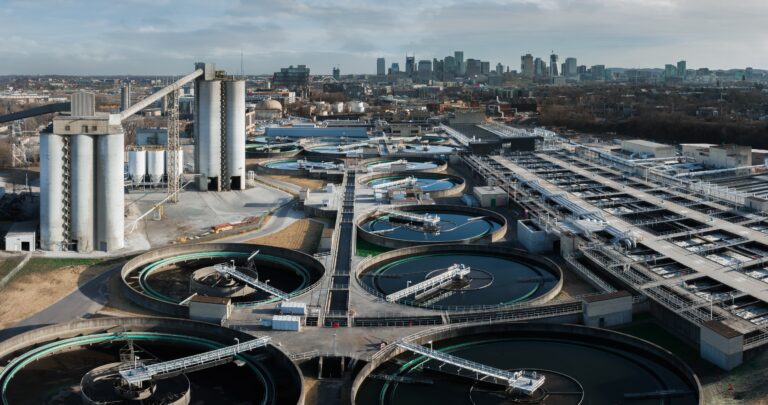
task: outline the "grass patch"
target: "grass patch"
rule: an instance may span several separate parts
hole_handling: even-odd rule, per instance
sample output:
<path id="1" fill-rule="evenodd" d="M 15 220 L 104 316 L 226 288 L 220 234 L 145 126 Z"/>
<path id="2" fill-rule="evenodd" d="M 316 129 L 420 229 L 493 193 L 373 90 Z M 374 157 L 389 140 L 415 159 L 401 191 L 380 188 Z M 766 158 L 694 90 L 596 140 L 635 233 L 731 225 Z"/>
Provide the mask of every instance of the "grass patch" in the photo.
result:
<path id="1" fill-rule="evenodd" d="M 12 270 L 23 260 L 23 256 L 16 257 L 8 257 L 0 260 L 0 278 L 4 277 Z"/>
<path id="2" fill-rule="evenodd" d="M 91 266 L 99 263 L 103 261 L 102 259 L 76 258 L 32 258 L 17 275 L 17 277 L 24 275 L 39 273 L 44 273 L 59 269 L 63 267 L 84 265 L 87 266 Z"/>
<path id="3" fill-rule="evenodd" d="M 359 237 L 358 236 L 356 243 L 356 255 L 363 257 L 370 257 L 375 256 L 393 249 L 379 246 L 366 241 Z"/>

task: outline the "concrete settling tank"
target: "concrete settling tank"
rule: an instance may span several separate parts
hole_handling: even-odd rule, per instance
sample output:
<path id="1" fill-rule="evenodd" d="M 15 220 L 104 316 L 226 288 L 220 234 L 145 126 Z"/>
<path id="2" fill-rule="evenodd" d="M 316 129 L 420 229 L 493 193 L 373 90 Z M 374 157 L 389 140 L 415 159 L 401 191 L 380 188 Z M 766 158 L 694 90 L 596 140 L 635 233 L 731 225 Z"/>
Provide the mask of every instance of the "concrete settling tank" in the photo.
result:
<path id="1" fill-rule="evenodd" d="M 406 191 L 413 191 L 417 190 L 428 193 L 434 198 L 460 196 L 465 188 L 465 180 L 458 176 L 440 173 L 414 172 L 399 172 L 395 174 L 373 174 L 360 177 L 359 183 L 378 191 L 384 192 L 395 189 Z"/>
<path id="2" fill-rule="evenodd" d="M 501 239 L 507 231 L 507 221 L 503 216 L 492 211 L 472 207 L 449 205 L 407 205 L 394 207 L 379 207 L 360 217 L 356 221 L 359 237 L 368 242 L 381 246 L 392 248 L 399 248 L 422 244 L 453 243 L 490 243 Z"/>
<path id="3" fill-rule="evenodd" d="M 364 163 L 367 171 L 371 173 L 376 172 L 398 172 L 403 171 L 426 172 L 442 172 L 446 170 L 447 164 L 445 161 L 429 159 L 415 158 L 401 159 L 373 159 Z"/>
<path id="4" fill-rule="evenodd" d="M 235 306 L 251 306 L 280 301 L 279 297 L 215 270 L 217 264 L 235 264 L 237 270 L 249 277 L 268 284 L 290 297 L 296 297 L 309 291 L 317 285 L 325 271 L 323 265 L 311 256 L 297 251 L 269 246 L 247 244 L 207 243 L 203 244 L 161 248 L 138 256 L 126 263 L 121 271 L 123 291 L 130 300 L 138 305 L 160 313 L 183 317 L 188 317 L 188 307 L 182 303 L 194 294 L 211 297 L 230 298 Z M 256 251 L 260 252 L 250 258 Z"/>
<path id="5" fill-rule="evenodd" d="M 531 255 L 523 251 L 487 245 L 449 244 L 440 244 L 429 246 L 418 246 L 386 252 L 361 262 L 356 271 L 356 277 L 360 285 L 371 294 L 388 302 L 446 311 L 465 311 L 498 309 L 522 303 L 545 302 L 553 298 L 560 292 L 563 282 L 562 272 L 558 265 L 543 257 Z M 465 269 L 464 274 L 449 276 L 458 269 Z M 406 294 L 407 290 L 418 286 L 424 287 Z"/>
<path id="6" fill-rule="evenodd" d="M 698 378 L 686 364 L 669 352 L 648 342 L 616 332 L 574 325 L 509 323 L 504 324 L 438 328 L 406 340 L 411 343 L 499 370 L 519 371 L 544 377 L 543 384 L 530 394 L 499 384 L 480 380 L 468 370 L 407 351 L 395 344 L 391 344 L 380 352 L 360 372 L 353 383 L 352 396 L 354 404 L 392 404 L 405 405 L 429 403 L 470 404 L 480 405 L 506 403 L 564 405 L 595 404 L 647 404 L 694 405 L 701 403 L 701 388 Z"/>
<path id="7" fill-rule="evenodd" d="M 303 403 L 302 378 L 299 370 L 281 350 L 270 344 L 221 359 L 208 367 L 187 367 L 180 373 L 169 373 L 140 384 L 127 384 L 119 371 L 139 366 L 170 361 L 252 341 L 256 338 L 248 334 L 206 323 L 166 318 L 99 318 L 40 328 L 9 339 L 0 344 L 0 383 L 3 404 L 150 404 L 230 403 L 279 404 L 291 405 Z"/>

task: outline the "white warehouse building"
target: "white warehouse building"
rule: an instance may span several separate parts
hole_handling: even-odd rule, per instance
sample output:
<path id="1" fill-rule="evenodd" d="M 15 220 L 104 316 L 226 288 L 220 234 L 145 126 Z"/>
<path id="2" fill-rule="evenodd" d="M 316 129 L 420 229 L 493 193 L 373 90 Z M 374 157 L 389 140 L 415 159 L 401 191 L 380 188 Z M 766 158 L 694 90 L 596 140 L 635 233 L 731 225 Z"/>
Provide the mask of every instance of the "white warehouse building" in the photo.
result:
<path id="1" fill-rule="evenodd" d="M 644 140 L 626 140 L 621 142 L 621 147 L 623 151 L 638 155 L 637 157 L 644 157 L 667 158 L 675 157 L 676 155 L 675 147 L 672 145 L 663 144 Z"/>

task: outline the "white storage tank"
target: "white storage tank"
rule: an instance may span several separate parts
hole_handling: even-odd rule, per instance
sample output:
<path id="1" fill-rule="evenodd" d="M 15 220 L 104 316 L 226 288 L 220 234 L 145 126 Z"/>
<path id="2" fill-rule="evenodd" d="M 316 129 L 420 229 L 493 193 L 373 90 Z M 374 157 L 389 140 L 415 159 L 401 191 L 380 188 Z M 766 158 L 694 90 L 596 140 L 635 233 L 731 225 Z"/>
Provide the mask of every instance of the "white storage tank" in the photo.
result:
<path id="1" fill-rule="evenodd" d="M 196 166 L 197 170 L 200 174 L 198 181 L 198 188 L 202 191 L 208 190 L 219 191 L 221 182 L 221 85 L 221 81 L 213 80 L 198 81 L 198 90 L 197 121 L 196 125 L 198 131 L 195 148 Z"/>
<path id="2" fill-rule="evenodd" d="M 350 110 L 353 113 L 364 113 L 365 111 L 365 104 L 362 102 L 356 101 L 358 102 L 352 102 L 352 104 Z"/>
<path id="3" fill-rule="evenodd" d="M 344 103 L 342 102 L 338 102 L 337 104 L 336 102 L 334 109 L 336 113 L 343 113 L 344 111 Z"/>
<path id="4" fill-rule="evenodd" d="M 222 184 L 229 184 L 232 190 L 245 190 L 245 184 L 246 167 L 245 160 L 245 145 L 246 139 L 245 114 L 246 110 L 245 103 L 245 82 L 240 80 L 225 82 L 226 102 L 226 114 L 225 118 L 226 126 L 226 138 L 227 142 L 226 149 L 228 178 L 222 178 Z"/>
<path id="5" fill-rule="evenodd" d="M 165 151 L 160 149 L 160 150 L 146 150 L 147 160 L 147 173 L 149 177 L 149 181 L 155 183 L 159 183 L 162 179 L 165 172 Z"/>
<path id="6" fill-rule="evenodd" d="M 136 182 L 141 182 L 144 178 L 147 173 L 147 157 L 146 150 L 140 149 L 128 150 L 128 172 L 130 179 Z"/>
<path id="7" fill-rule="evenodd" d="M 64 223 L 62 214 L 63 210 L 63 173 L 61 169 L 64 161 L 63 157 L 64 143 L 62 136 L 49 133 L 42 133 L 40 137 L 40 241 L 42 250 L 57 251 L 62 250 Z"/>
<path id="8" fill-rule="evenodd" d="M 90 252 L 95 248 L 94 221 L 94 159 L 95 145 L 93 136 L 82 134 L 70 136 L 71 173 L 70 194 L 71 198 L 70 241 L 75 243 L 70 248 L 79 252 Z"/>
<path id="9" fill-rule="evenodd" d="M 96 185 L 96 238 L 98 251 L 114 251 L 124 247 L 124 214 L 124 185 L 122 181 L 124 166 L 124 134 L 120 133 L 97 136 Z"/>

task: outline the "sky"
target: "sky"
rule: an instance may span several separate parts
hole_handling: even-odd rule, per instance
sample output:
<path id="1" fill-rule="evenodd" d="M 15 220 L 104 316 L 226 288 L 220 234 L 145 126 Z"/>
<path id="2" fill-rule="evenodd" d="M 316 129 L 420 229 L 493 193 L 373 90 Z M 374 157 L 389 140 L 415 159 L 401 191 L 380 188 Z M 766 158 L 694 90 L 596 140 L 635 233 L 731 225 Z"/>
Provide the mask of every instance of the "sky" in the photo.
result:
<path id="1" fill-rule="evenodd" d="M 386 66 L 399 61 L 402 70 L 406 52 L 419 59 L 441 58 L 463 49 L 465 57 L 491 61 L 492 66 L 499 62 L 519 71 L 520 55 L 527 53 L 546 59 L 553 49 L 563 62 L 566 57 L 576 57 L 584 65 L 604 64 L 609 67 L 655 67 L 685 59 L 689 68 L 768 68 L 768 0 L 423 0 L 115 0 L 0 0 L 0 74 L 179 75 L 193 70 L 194 61 L 212 62 L 231 73 L 240 73 L 241 54 L 246 75 L 270 73 L 289 65 L 308 64 L 313 74 L 327 74 L 337 65 L 343 73 L 375 73 L 377 57 L 386 57 Z"/>

